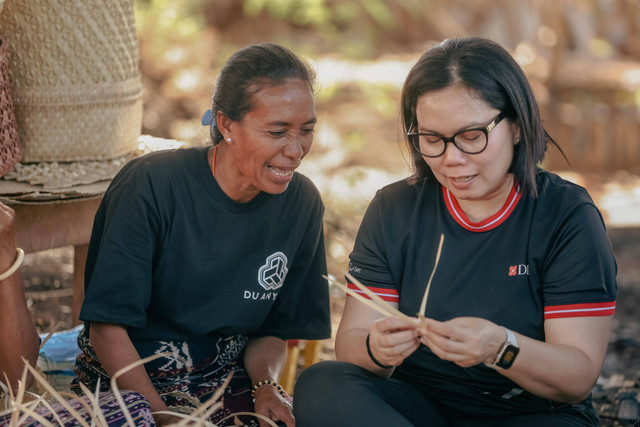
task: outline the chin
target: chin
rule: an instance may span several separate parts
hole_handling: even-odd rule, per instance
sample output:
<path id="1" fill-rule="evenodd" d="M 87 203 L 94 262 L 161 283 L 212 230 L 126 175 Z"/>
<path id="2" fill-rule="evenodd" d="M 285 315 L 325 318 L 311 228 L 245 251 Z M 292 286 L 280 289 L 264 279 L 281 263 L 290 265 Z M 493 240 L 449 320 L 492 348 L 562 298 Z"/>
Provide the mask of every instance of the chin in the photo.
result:
<path id="1" fill-rule="evenodd" d="M 289 183 L 288 183 L 284 185 L 273 185 L 266 187 L 261 191 L 263 191 L 269 194 L 280 194 L 284 192 L 288 187 Z"/>

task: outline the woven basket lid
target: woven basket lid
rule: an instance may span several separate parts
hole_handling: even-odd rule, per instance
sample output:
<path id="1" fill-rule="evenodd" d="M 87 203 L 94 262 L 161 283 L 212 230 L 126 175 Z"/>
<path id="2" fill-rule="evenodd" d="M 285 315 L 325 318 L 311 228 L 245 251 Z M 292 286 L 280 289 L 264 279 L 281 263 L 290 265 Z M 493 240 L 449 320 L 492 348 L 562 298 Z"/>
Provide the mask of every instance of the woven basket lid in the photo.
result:
<path id="1" fill-rule="evenodd" d="M 23 150 L 23 162 L 97 160 L 113 158 L 134 150 L 141 130 L 142 110 L 142 85 L 138 66 L 139 58 L 138 42 L 135 28 L 132 0 L 5 0 L 0 17 L 0 32 L 9 39 L 9 67 L 15 114 Z"/>

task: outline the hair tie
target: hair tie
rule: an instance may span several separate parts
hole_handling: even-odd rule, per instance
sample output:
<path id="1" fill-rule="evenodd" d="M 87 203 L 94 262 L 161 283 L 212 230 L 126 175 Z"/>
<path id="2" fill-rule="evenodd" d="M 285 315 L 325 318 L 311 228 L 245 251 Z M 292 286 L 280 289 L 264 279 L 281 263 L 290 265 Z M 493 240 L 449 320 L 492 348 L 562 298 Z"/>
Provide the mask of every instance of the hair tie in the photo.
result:
<path id="1" fill-rule="evenodd" d="M 207 109 L 204 113 L 201 119 L 201 124 L 204 126 L 214 126 L 216 125 L 216 121 L 213 115 L 213 113 L 211 109 Z"/>
<path id="2" fill-rule="evenodd" d="M 369 334 L 367 334 L 366 341 L 365 341 L 367 352 L 370 358 L 373 362 L 375 364 L 379 367 L 385 369 L 389 369 L 393 367 L 392 365 L 385 365 L 381 363 L 374 357 L 370 348 L 369 338 Z"/>

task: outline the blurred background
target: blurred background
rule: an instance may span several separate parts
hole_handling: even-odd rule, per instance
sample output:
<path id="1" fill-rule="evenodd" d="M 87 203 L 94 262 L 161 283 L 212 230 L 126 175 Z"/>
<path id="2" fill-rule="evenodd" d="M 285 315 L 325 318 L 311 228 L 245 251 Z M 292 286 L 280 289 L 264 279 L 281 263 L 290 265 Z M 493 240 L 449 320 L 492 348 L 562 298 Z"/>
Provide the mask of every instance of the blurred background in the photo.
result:
<path id="1" fill-rule="evenodd" d="M 556 150 L 551 150 L 543 166 L 588 187 L 613 228 L 640 225 L 640 0 L 202 0 L 135 0 L 136 24 L 139 35 L 144 92 L 143 134 L 198 144 L 209 144 L 207 133 L 198 120 L 209 104 L 218 71 L 230 54 L 248 44 L 267 41 L 283 44 L 309 60 L 318 71 L 317 104 L 319 122 L 312 152 L 303 166 L 303 172 L 312 177 L 322 192 L 327 206 L 328 245 L 332 274 L 345 268 L 359 217 L 378 187 L 408 174 L 407 155 L 402 150 L 398 116 L 400 89 L 408 70 L 429 46 L 447 37 L 475 35 L 491 38 L 510 50 L 528 74 L 534 88 L 546 126 L 568 156 L 569 165 Z"/>
<path id="2" fill-rule="evenodd" d="M 316 106 L 319 122 L 313 148 L 301 169 L 320 189 L 326 206 L 325 227 L 329 272 L 341 278 L 363 213 L 377 189 L 409 174 L 407 153 L 403 151 L 399 120 L 399 93 L 408 70 L 429 46 L 447 37 L 475 35 L 491 38 L 506 47 L 524 68 L 534 88 L 547 129 L 566 153 L 570 165 L 552 148 L 543 166 L 587 188 L 603 213 L 619 266 L 619 300 L 604 377 L 620 373 L 627 378 L 640 379 L 640 326 L 637 312 L 640 301 L 640 0 L 134 0 L 136 25 L 140 41 L 141 69 L 144 84 L 143 135 L 181 141 L 192 145 L 209 144 L 208 130 L 200 125 L 200 116 L 208 108 L 219 69 L 233 52 L 246 45 L 265 41 L 283 44 L 307 59 L 318 71 Z M 63 292 L 57 308 L 37 309 L 42 297 L 35 289 L 31 294 L 40 328 L 48 331 L 55 323 L 70 328 L 70 296 Z M 45 255 L 26 259 L 25 281 L 53 280 L 56 288 L 68 288 L 73 252 L 64 255 L 68 269 L 48 280 L 41 273 L 54 268 Z M 333 289 L 334 334 L 345 296 Z M 333 358 L 333 342 L 327 340 L 320 358 Z"/>
<path id="3" fill-rule="evenodd" d="M 342 277 L 362 214 L 377 188 L 408 175 L 407 153 L 403 152 L 398 115 L 401 86 L 408 71 L 427 47 L 447 37 L 475 35 L 491 38 L 511 51 L 531 79 L 547 129 L 566 153 L 570 165 L 552 148 L 543 166 L 587 187 L 603 212 L 620 266 L 620 299 L 617 319 L 626 321 L 627 305 L 632 329 L 616 327 L 613 340 L 622 339 L 622 348 L 636 347 L 640 332 L 637 324 L 638 290 L 640 286 L 640 177 L 640 0 L 193 0 L 135 0 L 136 22 L 141 48 L 141 68 L 144 84 L 143 134 L 198 144 L 209 144 L 207 131 L 198 120 L 208 106 L 219 68 L 233 51 L 249 44 L 267 41 L 283 44 L 309 60 L 318 71 L 317 108 L 319 123 L 312 151 L 300 169 L 318 185 L 326 204 L 325 230 L 330 274 Z M 339 319 L 342 297 L 336 289 L 334 315 Z"/>

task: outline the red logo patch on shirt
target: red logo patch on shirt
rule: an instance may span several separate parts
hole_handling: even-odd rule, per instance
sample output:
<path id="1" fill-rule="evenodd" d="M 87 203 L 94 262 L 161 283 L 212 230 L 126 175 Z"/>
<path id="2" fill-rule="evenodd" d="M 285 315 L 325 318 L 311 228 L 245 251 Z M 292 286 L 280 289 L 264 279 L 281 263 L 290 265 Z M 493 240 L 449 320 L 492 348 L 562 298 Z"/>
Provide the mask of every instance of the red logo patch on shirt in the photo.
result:
<path id="1" fill-rule="evenodd" d="M 525 264 L 517 264 L 519 265 L 515 265 L 509 266 L 508 276 L 512 277 L 515 276 L 524 276 L 529 275 L 529 266 Z"/>

